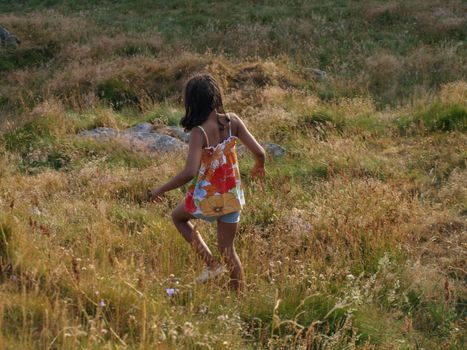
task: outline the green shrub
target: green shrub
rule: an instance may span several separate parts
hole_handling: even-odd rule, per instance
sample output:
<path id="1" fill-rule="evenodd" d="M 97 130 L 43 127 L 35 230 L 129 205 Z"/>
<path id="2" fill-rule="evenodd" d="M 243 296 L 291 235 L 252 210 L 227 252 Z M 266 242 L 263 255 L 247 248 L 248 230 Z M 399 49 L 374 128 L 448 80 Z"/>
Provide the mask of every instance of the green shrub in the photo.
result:
<path id="1" fill-rule="evenodd" d="M 6 150 L 13 152 L 16 152 L 24 156 L 33 149 L 53 141 L 54 137 L 51 132 L 47 127 L 48 126 L 35 122 L 28 122 L 21 127 L 13 129 L 14 130 L 8 132 L 3 135 L 4 142 Z"/>
<path id="2" fill-rule="evenodd" d="M 6 72 L 11 70 L 24 68 L 38 66 L 44 64 L 54 58 L 55 55 L 58 51 L 57 46 L 52 44 L 45 47 L 33 48 L 29 48 L 21 49 L 23 48 L 0 50 L 0 72 Z"/>
<path id="3" fill-rule="evenodd" d="M 139 98 L 137 93 L 131 86 L 120 79 L 112 78 L 98 85 L 97 89 L 97 93 L 100 98 L 105 101 L 109 102 L 112 107 L 117 110 L 121 110 L 124 106 L 137 106 L 139 103 Z"/>
<path id="4" fill-rule="evenodd" d="M 6 133 L 3 136 L 6 151 L 17 153 L 21 156 L 22 161 L 18 168 L 26 173 L 34 173 L 43 168 L 61 169 L 70 162 L 71 158 L 61 147 L 57 138 L 49 127 L 48 122 L 54 122 L 46 119 L 48 118 L 41 118 L 35 121 L 29 122 L 24 125 Z"/>
<path id="5" fill-rule="evenodd" d="M 313 130 L 323 137 L 325 137 L 329 131 L 334 129 L 338 132 L 342 132 L 345 126 L 344 120 L 336 115 L 328 111 L 316 111 L 310 115 L 306 115 L 302 117 L 298 123 L 298 128 L 302 130 L 308 130 L 312 129 Z"/>
<path id="6" fill-rule="evenodd" d="M 396 120 L 396 124 L 401 135 L 414 134 L 422 131 L 437 132 L 445 132 L 456 131 L 467 132 L 467 111 L 465 107 L 457 105 L 446 105 L 436 104 L 425 111 L 411 116 L 402 117 Z"/>

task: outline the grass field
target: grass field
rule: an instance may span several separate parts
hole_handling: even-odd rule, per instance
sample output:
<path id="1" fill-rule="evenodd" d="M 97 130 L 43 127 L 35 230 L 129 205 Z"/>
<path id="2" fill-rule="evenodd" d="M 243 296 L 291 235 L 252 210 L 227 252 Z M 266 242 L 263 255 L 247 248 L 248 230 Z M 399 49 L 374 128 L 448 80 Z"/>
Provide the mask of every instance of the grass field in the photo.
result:
<path id="1" fill-rule="evenodd" d="M 465 349 L 466 315 L 467 118 L 466 5 L 462 0 L 358 1 L 280 1 L 116 1 L 0 0 L 0 23 L 23 40 L 18 48 L 0 47 L 0 349 Z M 268 158 L 266 189 L 262 192 L 248 175 L 254 160 L 247 154 L 240 159 L 247 200 L 236 245 L 246 271 L 246 296 L 239 301 L 227 286 L 227 277 L 202 286 L 192 283 L 202 267 L 171 222 L 170 211 L 183 197 L 183 189 L 170 193 L 166 202 L 158 205 L 145 201 L 146 191 L 174 175 L 184 165 L 185 153 L 155 154 L 134 150 L 116 142 L 101 143 L 76 136 L 80 131 L 101 126 L 123 129 L 145 120 L 158 125 L 176 125 L 184 112 L 181 100 L 182 85 L 191 74 L 201 71 L 213 73 L 223 87 L 227 110 L 238 113 L 258 139 L 277 143 L 288 149 L 285 158 Z M 199 227 L 211 247 L 215 247 L 215 228 L 200 222 Z M 312 69 L 327 71 L 323 80 Z"/>

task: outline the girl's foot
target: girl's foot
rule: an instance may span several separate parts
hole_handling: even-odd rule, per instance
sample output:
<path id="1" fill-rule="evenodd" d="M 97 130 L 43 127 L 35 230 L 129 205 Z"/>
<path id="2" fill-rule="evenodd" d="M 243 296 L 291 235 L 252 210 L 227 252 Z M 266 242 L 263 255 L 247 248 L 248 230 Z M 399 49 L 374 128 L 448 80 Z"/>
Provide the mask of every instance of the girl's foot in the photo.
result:
<path id="1" fill-rule="evenodd" d="M 196 278 L 196 282 L 199 283 L 204 283 L 211 279 L 212 279 L 223 273 L 223 267 L 220 265 L 216 266 L 218 267 L 213 267 L 212 269 L 209 267 L 205 267 L 201 274 Z"/>

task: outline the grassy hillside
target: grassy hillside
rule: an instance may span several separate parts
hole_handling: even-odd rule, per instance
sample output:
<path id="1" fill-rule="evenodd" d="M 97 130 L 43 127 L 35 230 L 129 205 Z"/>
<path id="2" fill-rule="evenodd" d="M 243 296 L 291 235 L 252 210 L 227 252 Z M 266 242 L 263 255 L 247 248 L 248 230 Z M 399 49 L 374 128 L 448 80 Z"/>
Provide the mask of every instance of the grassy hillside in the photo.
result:
<path id="1" fill-rule="evenodd" d="M 22 39 L 21 47 L 0 49 L 0 349 L 153 349 L 464 349 L 467 292 L 465 282 L 467 191 L 466 161 L 467 157 L 466 4 L 461 1 L 177 1 L 0 1 L 0 23 Z M 202 266 L 171 223 L 170 211 L 183 197 L 183 190 L 173 191 L 162 205 L 146 202 L 145 191 L 171 177 L 183 166 L 185 154 L 156 154 L 135 150 L 117 142 L 102 143 L 76 136 L 79 131 L 104 126 L 123 129 L 145 120 L 158 125 L 176 125 L 183 114 L 181 91 L 185 79 L 198 70 L 215 74 L 223 88 L 228 110 L 238 113 L 259 140 L 276 142 L 288 149 L 285 158 L 269 158 L 266 188 L 263 193 L 249 177 L 252 160 L 247 154 L 240 159 L 247 200 L 237 241 L 238 251 L 246 269 L 247 295 L 239 301 L 228 289 L 226 277 L 201 287 L 192 283 Z M 212 248 L 216 245 L 214 228 L 201 222 L 199 227 Z M 323 80 L 312 69 L 327 71 Z"/>

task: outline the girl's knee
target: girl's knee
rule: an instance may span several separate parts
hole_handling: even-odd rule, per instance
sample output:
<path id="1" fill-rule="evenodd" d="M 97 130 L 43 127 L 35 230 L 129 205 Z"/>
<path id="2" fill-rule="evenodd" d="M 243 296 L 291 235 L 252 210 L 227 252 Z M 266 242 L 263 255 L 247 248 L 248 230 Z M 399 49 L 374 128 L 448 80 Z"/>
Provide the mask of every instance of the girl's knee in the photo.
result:
<path id="1" fill-rule="evenodd" d="M 171 214 L 172 221 L 175 223 L 183 221 L 179 218 L 181 217 L 178 215 L 177 209 L 174 209 Z"/>

